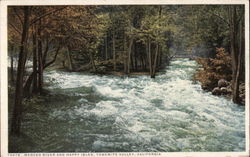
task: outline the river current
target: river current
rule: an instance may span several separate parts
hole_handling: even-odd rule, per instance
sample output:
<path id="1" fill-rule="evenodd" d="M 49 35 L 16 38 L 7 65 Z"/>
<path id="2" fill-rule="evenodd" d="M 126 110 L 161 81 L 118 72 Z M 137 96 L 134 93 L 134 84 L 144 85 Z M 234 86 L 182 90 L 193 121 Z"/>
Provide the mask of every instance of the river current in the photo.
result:
<path id="1" fill-rule="evenodd" d="M 202 90 L 199 83 L 192 80 L 192 76 L 195 72 L 198 66 L 195 61 L 191 61 L 186 59 L 173 60 L 170 66 L 158 73 L 155 79 L 152 79 L 148 76 L 133 76 L 129 77 L 93 75 L 89 74 L 54 71 L 46 72 L 46 79 L 54 82 L 47 88 L 51 92 L 46 101 L 33 106 L 34 110 L 24 114 L 22 130 L 29 136 L 26 141 L 22 141 L 21 151 L 28 152 L 154 152 L 158 151 L 163 152 L 214 151 L 245 151 L 245 112 L 244 108 L 233 103 L 229 100 L 223 97 L 213 96 L 210 92 L 206 92 Z"/>

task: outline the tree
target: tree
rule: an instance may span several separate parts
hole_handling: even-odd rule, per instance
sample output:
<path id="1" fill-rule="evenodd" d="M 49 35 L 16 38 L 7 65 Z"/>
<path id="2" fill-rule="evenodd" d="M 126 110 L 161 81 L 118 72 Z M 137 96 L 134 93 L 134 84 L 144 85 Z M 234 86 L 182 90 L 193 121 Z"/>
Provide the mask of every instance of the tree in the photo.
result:
<path id="1" fill-rule="evenodd" d="M 8 24 L 18 33 L 20 37 L 19 52 L 18 64 L 16 81 L 15 96 L 15 100 L 14 107 L 12 115 L 11 132 L 13 134 L 20 135 L 21 122 L 22 112 L 22 105 L 23 97 L 26 96 L 26 89 L 29 89 L 34 75 L 35 77 L 36 72 L 33 72 L 27 80 L 24 87 L 23 85 L 25 81 L 25 66 L 28 54 L 29 44 L 29 36 L 32 26 L 38 22 L 38 20 L 40 25 L 40 21 L 48 16 L 57 12 L 65 8 L 66 7 L 60 7 L 55 9 L 49 10 L 49 11 L 42 14 L 34 17 L 34 13 L 32 16 L 31 12 L 34 12 L 34 7 L 29 6 L 25 6 L 23 7 L 15 7 L 11 8 L 8 10 L 11 16 Z M 38 52 L 39 63 L 42 68 L 42 56 L 41 52 L 42 51 Z M 42 47 L 41 38 L 40 38 L 38 42 L 38 49 Z M 42 70 L 40 73 L 40 83 L 42 89 Z M 20 20 L 18 21 L 20 22 L 15 25 L 12 21 L 16 19 Z M 42 32 L 37 31 L 40 33 Z M 42 34 L 37 34 L 40 35 Z"/>
<path id="2" fill-rule="evenodd" d="M 28 35 L 30 24 L 30 7 L 26 6 L 27 7 L 23 7 L 23 12 L 24 16 L 23 19 L 22 36 L 20 44 L 20 50 L 18 63 L 17 78 L 15 96 L 15 103 L 12 117 L 11 132 L 11 133 L 19 135 L 20 134 L 21 120 L 22 107 L 23 91 L 23 80 L 24 76 L 25 64 L 27 56 L 27 45 Z"/>
<path id="3" fill-rule="evenodd" d="M 239 82 L 241 70 L 242 67 L 241 67 L 243 59 L 242 59 L 244 51 L 244 13 L 243 6 L 239 6 L 233 5 L 235 6 L 229 6 L 228 11 L 229 16 L 230 36 L 230 46 L 232 62 L 232 77 L 233 97 L 233 101 L 236 103 L 240 103 L 239 96 Z"/>

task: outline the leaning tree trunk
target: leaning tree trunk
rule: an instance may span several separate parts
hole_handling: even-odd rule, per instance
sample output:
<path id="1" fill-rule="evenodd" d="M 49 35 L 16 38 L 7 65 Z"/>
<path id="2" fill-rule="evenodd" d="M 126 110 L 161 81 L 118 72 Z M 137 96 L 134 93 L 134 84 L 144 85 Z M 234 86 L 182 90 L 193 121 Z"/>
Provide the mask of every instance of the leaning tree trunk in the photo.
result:
<path id="1" fill-rule="evenodd" d="M 17 76 L 16 83 L 15 98 L 15 102 L 12 116 L 11 133 L 13 134 L 20 135 L 21 121 L 22 113 L 22 109 L 23 91 L 23 84 L 25 65 L 27 57 L 27 43 L 29 28 L 29 24 L 30 8 L 26 6 L 23 10 L 24 14 L 22 35 L 21 38 L 20 50 L 18 63 Z"/>
<path id="2" fill-rule="evenodd" d="M 156 53 L 155 53 L 153 66 L 151 78 L 155 78 L 156 69 L 157 65 L 157 61 L 159 50 L 159 45 L 157 42 L 156 49 Z"/>

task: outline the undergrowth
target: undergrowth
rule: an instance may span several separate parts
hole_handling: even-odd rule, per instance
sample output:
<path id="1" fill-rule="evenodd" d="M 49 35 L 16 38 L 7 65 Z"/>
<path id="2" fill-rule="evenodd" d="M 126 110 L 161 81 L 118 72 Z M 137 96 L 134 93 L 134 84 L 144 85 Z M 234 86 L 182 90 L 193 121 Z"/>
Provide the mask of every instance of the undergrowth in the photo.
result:
<path id="1" fill-rule="evenodd" d="M 231 58 L 224 48 L 217 48 L 216 51 L 216 56 L 214 59 L 210 58 L 196 58 L 196 62 L 201 65 L 201 69 L 200 67 L 197 72 L 194 76 L 194 79 L 200 81 L 203 89 L 207 90 L 211 90 L 216 87 L 217 87 L 218 82 L 220 79 L 224 79 L 230 82 L 232 79 L 232 75 L 231 77 L 232 72 L 231 68 Z"/>

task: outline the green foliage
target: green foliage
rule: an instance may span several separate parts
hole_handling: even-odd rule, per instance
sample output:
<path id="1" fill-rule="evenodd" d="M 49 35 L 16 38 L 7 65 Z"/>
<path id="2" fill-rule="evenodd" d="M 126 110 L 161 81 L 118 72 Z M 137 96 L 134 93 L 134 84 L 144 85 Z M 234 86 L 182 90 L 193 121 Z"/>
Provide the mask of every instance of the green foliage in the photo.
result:
<path id="1" fill-rule="evenodd" d="M 174 47 L 179 48 L 183 51 L 196 47 L 200 47 L 202 46 L 208 49 L 214 50 L 218 47 L 227 47 L 229 43 L 228 38 L 228 27 L 227 18 L 228 20 L 227 13 L 227 6 L 217 5 L 204 5 L 202 6 L 198 5 L 196 6 L 181 6 L 176 9 L 175 23 L 178 27 L 178 30 L 174 36 Z M 210 51 L 209 57 L 215 57 L 214 51 Z M 198 52 L 201 53 L 203 52 Z"/>

